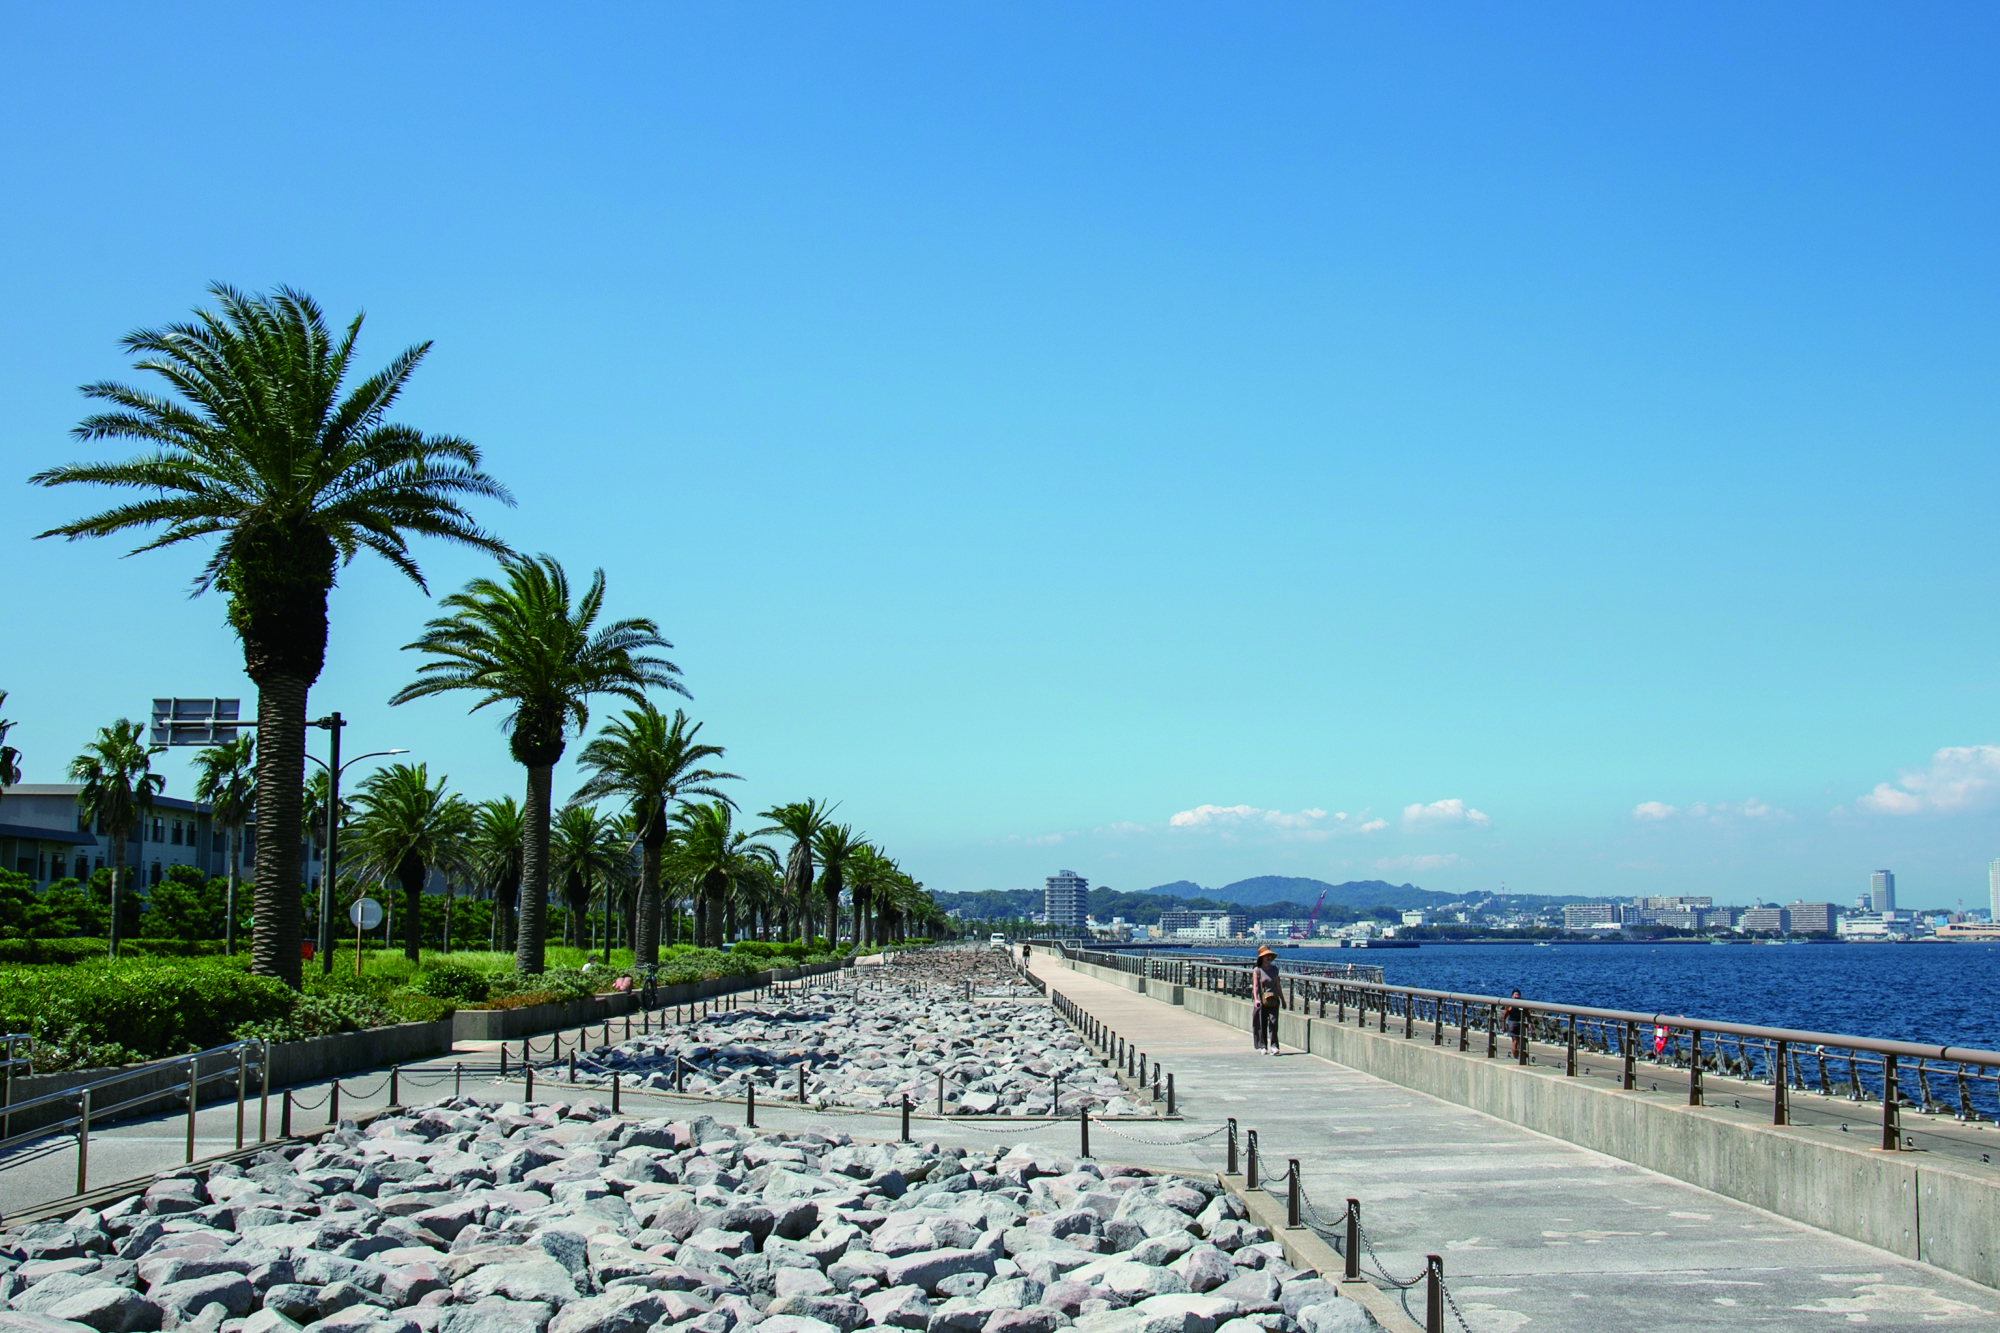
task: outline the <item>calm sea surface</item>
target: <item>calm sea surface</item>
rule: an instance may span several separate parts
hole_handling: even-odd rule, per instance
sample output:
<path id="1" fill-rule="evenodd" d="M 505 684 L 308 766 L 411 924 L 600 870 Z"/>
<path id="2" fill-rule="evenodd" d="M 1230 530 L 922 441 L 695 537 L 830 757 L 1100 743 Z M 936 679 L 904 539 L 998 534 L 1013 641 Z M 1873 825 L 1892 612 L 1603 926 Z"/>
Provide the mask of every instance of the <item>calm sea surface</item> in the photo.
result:
<path id="1" fill-rule="evenodd" d="M 1718 1020 L 2000 1050 L 2000 945 L 1803 945 L 1785 946 L 1498 944 L 1426 945 L 1414 950 L 1283 950 L 1279 957 L 1381 965 L 1389 984 L 1502 996 L 1517 986 L 1527 998 L 1649 1013 L 1664 1012 Z M 1213 952 L 1255 954 L 1249 949 Z"/>

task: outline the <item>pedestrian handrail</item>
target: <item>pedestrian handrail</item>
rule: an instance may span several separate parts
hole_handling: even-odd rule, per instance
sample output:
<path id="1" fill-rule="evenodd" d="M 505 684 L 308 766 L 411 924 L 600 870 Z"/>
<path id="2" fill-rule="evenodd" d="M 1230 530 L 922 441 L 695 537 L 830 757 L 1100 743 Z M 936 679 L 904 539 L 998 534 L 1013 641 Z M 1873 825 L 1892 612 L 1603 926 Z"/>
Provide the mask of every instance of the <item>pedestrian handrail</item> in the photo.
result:
<path id="1" fill-rule="evenodd" d="M 1082 949 L 1061 940 L 1034 941 L 1060 951 L 1066 959 L 1176 984 L 1187 984 L 1183 979 L 1191 967 L 1210 966 L 1247 969 L 1249 965 L 1233 957 L 1195 951 L 1149 949 L 1143 952 L 1118 952 Z M 1284 958 L 1279 961 L 1280 972 L 1293 975 L 1380 983 L 1384 977 L 1383 967 L 1371 964 L 1335 963 L 1314 959 Z"/>
<path id="2" fill-rule="evenodd" d="M 1443 1046 L 1448 1028 L 1456 1030 L 1459 1051 L 1468 1051 L 1473 1033 L 1484 1034 L 1488 1059 L 1497 1056 L 1500 1035 L 1510 1039 L 1509 1057 L 1529 1065 L 1533 1041 L 1563 1046 L 1565 1076 L 1576 1076 L 1579 1053 L 1597 1053 L 1620 1061 L 1623 1089 L 1636 1090 L 1638 1062 L 1687 1070 L 1689 1105 L 1705 1105 L 1704 1071 L 1773 1088 L 1772 1124 L 1793 1124 L 1790 1091 L 1803 1091 L 1860 1102 L 1882 1101 L 1882 1148 L 1907 1148 L 1897 1112 L 1905 1105 L 1967 1121 L 2000 1121 L 2000 1051 L 1759 1025 L 1665 1013 L 1645 1013 L 1530 999 L 1391 985 L 1384 981 L 1285 974 L 1282 991 L 1285 1007 L 1346 1023 L 1351 1009 L 1357 1022 L 1387 1034 L 1391 1020 L 1400 1020 L 1404 1038 L 1415 1038 L 1419 1024 L 1429 1028 L 1433 1044 Z M 1163 975 L 1184 987 L 1249 999 L 1253 967 L 1236 959 L 1176 962 L 1155 958 L 1150 975 Z M 1126 956 L 1080 950 L 1053 941 L 1071 959 L 1107 966 Z M 1953 1085 L 1949 1096 L 1932 1089 L 1932 1072 Z M 1994 1103 L 1982 1108 L 1975 1099 L 1975 1088 Z M 1818 1084 L 1806 1076 L 1809 1060 Z M 1828 1060 L 1846 1068 L 1829 1072 Z M 1933 1063 L 1956 1068 L 1932 1070 Z"/>

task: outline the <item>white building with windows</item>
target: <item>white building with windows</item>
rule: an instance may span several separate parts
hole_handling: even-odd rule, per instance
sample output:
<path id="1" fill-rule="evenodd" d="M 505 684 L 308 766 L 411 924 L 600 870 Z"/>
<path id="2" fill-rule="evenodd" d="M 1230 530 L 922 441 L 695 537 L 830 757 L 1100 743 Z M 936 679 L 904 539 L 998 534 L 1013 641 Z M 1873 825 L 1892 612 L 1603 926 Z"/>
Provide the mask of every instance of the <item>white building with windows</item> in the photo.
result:
<path id="1" fill-rule="evenodd" d="M 83 880 L 111 864 L 110 841 L 98 828 L 86 827 L 76 803 L 81 787 L 74 784 L 20 784 L 0 792 L 0 867 L 25 875 L 40 888 L 68 878 Z M 186 864 L 211 877 L 226 874 L 226 836 L 213 828 L 208 807 L 189 800 L 163 795 L 154 797 L 152 812 L 141 817 L 128 839 L 125 856 L 129 884 L 145 888 L 160 882 L 171 865 Z"/>
<path id="2" fill-rule="evenodd" d="M 1088 880 L 1066 869 L 1045 879 L 1045 924 L 1054 929 L 1082 932 L 1086 927 Z"/>

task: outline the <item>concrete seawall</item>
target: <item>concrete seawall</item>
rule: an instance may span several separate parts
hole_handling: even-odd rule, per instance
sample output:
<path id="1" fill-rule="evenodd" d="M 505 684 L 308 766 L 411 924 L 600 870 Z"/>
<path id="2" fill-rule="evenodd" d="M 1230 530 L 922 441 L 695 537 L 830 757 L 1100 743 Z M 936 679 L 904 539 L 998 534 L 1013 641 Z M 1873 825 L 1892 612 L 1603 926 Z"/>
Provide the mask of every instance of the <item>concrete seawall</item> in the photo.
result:
<path id="1" fill-rule="evenodd" d="M 2000 1170 L 1916 1152 L 1885 1152 L 1838 1140 L 1857 1137 L 1817 1129 L 1773 1126 L 1741 1111 L 1719 1106 L 1691 1107 L 1659 1094 L 1626 1091 L 1563 1075 L 1560 1069 L 1484 1057 L 1483 1042 L 1472 1052 L 1456 1051 L 1455 1029 L 1447 1032 L 1448 1046 L 1432 1046 L 1428 1025 L 1414 1039 L 1290 1011 L 1281 1016 L 1281 1041 L 1350 1068 L 1646 1168 L 1797 1221 L 1993 1286 L 2000 1284 Z M 1252 1006 L 1245 1000 L 1147 980 L 1112 969 L 1055 959 L 1078 972 L 1246 1031 Z"/>

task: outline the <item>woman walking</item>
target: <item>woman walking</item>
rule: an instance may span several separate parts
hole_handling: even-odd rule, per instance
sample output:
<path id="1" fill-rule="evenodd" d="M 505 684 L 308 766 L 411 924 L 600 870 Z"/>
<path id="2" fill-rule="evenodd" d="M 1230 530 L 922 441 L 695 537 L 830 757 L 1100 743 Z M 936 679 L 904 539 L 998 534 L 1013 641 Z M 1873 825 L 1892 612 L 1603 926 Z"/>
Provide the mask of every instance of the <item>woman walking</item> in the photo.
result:
<path id="1" fill-rule="evenodd" d="M 1283 997 L 1275 953 L 1267 947 L 1260 947 L 1252 974 L 1252 995 L 1253 1005 L 1252 1024 L 1254 1048 L 1272 1056 L 1279 1055 L 1279 1019 Z"/>

